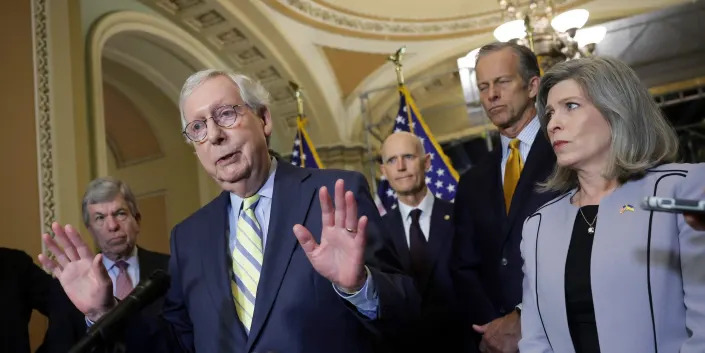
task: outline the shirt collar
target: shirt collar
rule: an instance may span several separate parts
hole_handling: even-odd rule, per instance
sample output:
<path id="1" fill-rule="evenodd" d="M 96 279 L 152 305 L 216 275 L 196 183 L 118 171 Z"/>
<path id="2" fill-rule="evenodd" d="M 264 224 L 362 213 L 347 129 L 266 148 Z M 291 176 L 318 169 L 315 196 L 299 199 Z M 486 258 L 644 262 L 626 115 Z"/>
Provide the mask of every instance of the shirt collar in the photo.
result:
<path id="1" fill-rule="evenodd" d="M 135 268 L 138 266 L 138 262 L 137 257 L 138 247 L 134 245 L 131 255 L 126 259 L 122 260 L 129 264 L 129 267 Z M 102 258 L 105 268 L 109 270 L 113 268 L 114 265 L 115 267 L 115 261 L 113 261 L 105 256 L 102 257 Z"/>
<path id="2" fill-rule="evenodd" d="M 268 178 L 264 184 L 256 193 L 261 197 L 271 199 L 273 194 L 274 182 L 276 171 L 278 163 L 276 159 L 272 157 L 271 160 L 270 169 Z M 239 210 L 241 206 L 242 202 L 242 198 L 237 195 L 233 193 L 230 194 L 231 207 L 235 210 Z"/>
<path id="3" fill-rule="evenodd" d="M 538 116 L 534 116 L 530 122 L 521 130 L 517 137 L 521 142 L 529 146 L 532 146 L 533 142 L 540 127 L 540 123 L 537 117 Z M 501 143 L 502 147 L 503 155 L 508 151 L 509 143 L 513 139 L 503 135 L 500 135 Z"/>
<path id="4" fill-rule="evenodd" d="M 419 209 L 422 211 L 421 215 L 430 215 L 433 207 L 434 197 L 431 192 L 427 188 L 427 193 L 418 206 L 414 207 L 407 205 L 400 201 L 398 201 L 399 208 L 400 214 L 401 212 L 402 219 L 406 219 L 410 216 L 410 212 L 414 209 Z"/>

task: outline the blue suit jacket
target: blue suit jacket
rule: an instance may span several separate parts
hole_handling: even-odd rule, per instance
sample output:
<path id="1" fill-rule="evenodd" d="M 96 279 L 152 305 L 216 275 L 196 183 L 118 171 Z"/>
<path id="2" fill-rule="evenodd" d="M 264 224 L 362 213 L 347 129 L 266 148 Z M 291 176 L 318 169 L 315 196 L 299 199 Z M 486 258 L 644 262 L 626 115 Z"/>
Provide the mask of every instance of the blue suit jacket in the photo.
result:
<path id="1" fill-rule="evenodd" d="M 453 244 L 452 268 L 456 291 L 460 302 L 461 308 L 472 323 L 483 324 L 511 312 L 522 299 L 522 260 L 520 252 L 521 233 L 524 220 L 540 206 L 557 196 L 557 193 L 536 193 L 536 183 L 545 180 L 552 171 L 555 164 L 555 155 L 549 143 L 541 131 L 539 130 L 529 153 L 513 196 L 510 210 L 508 215 L 505 207 L 501 169 L 501 148 L 497 148 L 485 162 L 473 168 L 461 177 L 455 201 L 456 236 Z"/>
<path id="2" fill-rule="evenodd" d="M 442 352 L 458 352 L 461 337 L 465 336 L 466 330 L 462 330 L 455 304 L 450 271 L 450 260 L 452 240 L 454 232 L 453 219 L 453 203 L 436 198 L 434 202 L 431 216 L 430 233 L 427 247 L 429 254 L 429 270 L 418 279 L 417 286 L 422 297 L 421 317 L 411 325 L 410 330 L 386 341 L 384 351 L 389 353 L 396 352 L 404 353 L 441 351 Z M 383 217 L 389 231 L 388 236 L 393 243 L 404 269 L 408 273 L 413 274 L 410 253 L 405 230 L 398 206 Z"/>
<path id="3" fill-rule="evenodd" d="M 246 335 L 236 313 L 230 287 L 231 275 L 227 241 L 229 193 L 225 192 L 178 225 L 172 230 L 170 269 L 172 283 L 165 300 L 164 315 L 169 324 L 183 352 L 285 352 L 289 353 L 342 352 L 370 352 L 381 332 L 418 315 L 420 300 L 412 279 L 403 273 L 390 245 L 382 237 L 381 220 L 370 195 L 366 181 L 360 173 L 297 168 L 285 163 L 278 163 L 275 179 L 269 230 L 250 335 Z M 296 223 L 306 226 L 318 241 L 321 233 L 321 211 L 317 190 L 324 185 L 332 192 L 336 179 L 344 179 L 347 190 L 353 190 L 358 204 L 358 213 L 369 217 L 365 258 L 378 292 L 380 304 L 378 320 L 369 320 L 335 292 L 331 283 L 314 270 L 291 230 Z"/>
<path id="4" fill-rule="evenodd" d="M 50 296 L 49 326 L 42 344 L 36 353 L 65 353 L 85 335 L 87 329 L 85 317 L 73 304 L 66 295 L 57 280 L 56 285 L 52 287 L 52 291 Z M 164 301 L 160 298 L 143 309 L 142 314 L 130 319 L 125 326 L 124 337 L 117 335 L 120 342 L 109 343 L 106 351 L 113 352 L 129 352 L 134 353 L 168 351 L 163 333 L 163 323 L 160 316 Z M 151 251 L 139 247 L 138 254 L 138 259 L 141 283 L 147 280 L 152 272 L 156 270 L 168 270 L 169 255 Z"/>

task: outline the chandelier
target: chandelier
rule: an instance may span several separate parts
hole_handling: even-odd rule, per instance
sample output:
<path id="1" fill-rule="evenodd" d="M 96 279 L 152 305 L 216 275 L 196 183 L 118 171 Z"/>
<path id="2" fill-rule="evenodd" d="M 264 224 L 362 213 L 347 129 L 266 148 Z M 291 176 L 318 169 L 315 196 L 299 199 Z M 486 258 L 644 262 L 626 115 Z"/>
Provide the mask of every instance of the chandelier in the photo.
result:
<path id="1" fill-rule="evenodd" d="M 538 56 L 542 72 L 559 62 L 592 55 L 596 44 L 602 40 L 606 33 L 606 28 L 602 26 L 583 28 L 589 17 L 589 11 L 582 9 L 575 9 L 553 16 L 554 7 L 552 0 L 529 0 L 528 3 L 517 0 L 498 0 L 504 19 L 508 21 L 494 29 L 494 37 L 501 42 L 514 41 L 530 48 Z"/>

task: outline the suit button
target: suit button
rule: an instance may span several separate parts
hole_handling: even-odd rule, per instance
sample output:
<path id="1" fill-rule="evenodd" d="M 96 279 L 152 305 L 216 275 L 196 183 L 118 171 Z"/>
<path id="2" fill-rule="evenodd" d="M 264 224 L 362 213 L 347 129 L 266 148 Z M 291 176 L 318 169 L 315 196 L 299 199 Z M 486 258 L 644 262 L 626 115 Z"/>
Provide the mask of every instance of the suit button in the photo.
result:
<path id="1" fill-rule="evenodd" d="M 506 258 L 502 258 L 501 261 L 501 265 L 503 266 L 507 266 L 508 262 L 508 261 Z"/>

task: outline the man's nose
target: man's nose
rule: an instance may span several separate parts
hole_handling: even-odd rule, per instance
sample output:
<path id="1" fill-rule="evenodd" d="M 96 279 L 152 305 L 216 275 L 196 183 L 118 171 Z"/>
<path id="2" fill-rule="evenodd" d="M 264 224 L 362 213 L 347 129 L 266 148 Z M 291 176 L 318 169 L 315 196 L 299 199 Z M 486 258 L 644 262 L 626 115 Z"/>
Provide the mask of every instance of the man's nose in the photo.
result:
<path id="1" fill-rule="evenodd" d="M 225 135 L 223 132 L 223 128 L 215 123 L 214 119 L 210 119 L 206 120 L 207 134 L 206 139 L 212 144 L 219 144 L 223 140 Z"/>
<path id="2" fill-rule="evenodd" d="M 496 85 L 491 85 L 489 89 L 489 97 L 491 101 L 493 101 L 499 99 L 501 96 L 501 92 L 500 88 Z"/>
<path id="3" fill-rule="evenodd" d="M 106 219 L 106 223 L 108 227 L 108 229 L 113 230 L 119 228 L 119 221 L 118 223 L 114 216 L 108 216 Z"/>

